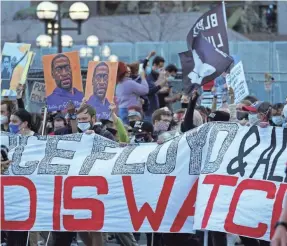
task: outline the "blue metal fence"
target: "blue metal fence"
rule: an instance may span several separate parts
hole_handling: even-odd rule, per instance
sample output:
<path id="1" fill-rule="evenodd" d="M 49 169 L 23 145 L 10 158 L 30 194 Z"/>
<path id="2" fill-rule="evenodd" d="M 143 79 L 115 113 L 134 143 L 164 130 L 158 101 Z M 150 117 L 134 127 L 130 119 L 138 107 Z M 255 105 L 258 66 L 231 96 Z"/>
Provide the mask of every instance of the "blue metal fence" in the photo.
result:
<path id="1" fill-rule="evenodd" d="M 238 56 L 243 62 L 246 72 L 258 72 L 262 71 L 267 72 L 287 72 L 287 42 L 230 42 L 230 54 Z M 111 53 L 118 56 L 120 60 L 129 63 L 144 58 L 151 50 L 155 50 L 157 54 L 165 57 L 167 63 L 173 63 L 180 67 L 180 61 L 177 53 L 187 50 L 186 43 L 187 42 L 182 41 L 178 42 L 148 42 L 126 43 L 106 43 L 102 45 L 108 45 L 111 49 Z M 57 48 L 53 47 L 54 48 L 49 48 L 35 49 L 36 53 L 35 61 L 33 64 L 33 68 L 41 68 L 41 57 L 44 55 L 56 53 Z M 87 62 L 93 58 L 81 58 L 81 64 L 83 67 L 87 67 Z M 78 46 L 78 45 L 71 48 L 64 48 L 64 51 L 80 50 L 83 46 Z M 94 55 L 99 55 L 99 48 L 94 48 Z"/>
<path id="2" fill-rule="evenodd" d="M 287 95 L 287 42 L 230 42 L 230 54 L 236 56 L 242 61 L 251 94 L 255 95 L 264 100 L 268 100 L 272 102 L 283 101 Z M 163 56 L 166 60 L 166 64 L 171 63 L 175 64 L 180 68 L 181 66 L 178 53 L 186 50 L 186 42 L 182 41 L 183 42 L 149 42 L 127 43 L 106 43 L 102 45 L 109 45 L 112 54 L 117 55 L 121 61 L 129 63 L 139 60 L 146 57 L 150 51 L 155 50 L 157 54 Z M 57 52 L 55 47 L 51 48 L 35 49 L 36 55 L 32 68 L 42 68 L 41 58 L 43 55 L 52 54 Z M 266 92 L 264 88 L 264 73 L 271 72 L 276 82 L 273 86 L 271 92 Z M 88 58 L 81 58 L 81 67 L 87 67 L 89 61 L 93 59 L 93 57 Z M 75 46 L 71 48 L 64 48 L 64 51 L 80 50 L 83 46 Z M 100 47 L 95 47 L 93 55 L 99 55 L 100 51 Z"/>

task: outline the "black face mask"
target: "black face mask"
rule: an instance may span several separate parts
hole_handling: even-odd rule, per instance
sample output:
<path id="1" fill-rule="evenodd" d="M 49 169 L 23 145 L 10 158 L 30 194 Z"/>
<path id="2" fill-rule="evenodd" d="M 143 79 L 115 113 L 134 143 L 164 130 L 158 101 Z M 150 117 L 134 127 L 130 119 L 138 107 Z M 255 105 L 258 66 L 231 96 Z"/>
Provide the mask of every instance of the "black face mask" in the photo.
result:
<path id="1" fill-rule="evenodd" d="M 248 113 L 247 112 L 243 112 L 237 111 L 237 119 L 239 120 L 248 119 Z"/>
<path id="2" fill-rule="evenodd" d="M 150 142 L 150 139 L 148 134 L 144 133 L 139 133 L 141 134 L 136 134 L 135 137 L 135 142 L 138 143 L 146 143 Z"/>
<path id="3" fill-rule="evenodd" d="M 188 103 L 181 103 L 181 108 L 185 108 L 183 109 L 188 108 Z"/>
<path id="4" fill-rule="evenodd" d="M 130 121 L 129 124 L 132 128 L 134 128 L 136 121 Z"/>

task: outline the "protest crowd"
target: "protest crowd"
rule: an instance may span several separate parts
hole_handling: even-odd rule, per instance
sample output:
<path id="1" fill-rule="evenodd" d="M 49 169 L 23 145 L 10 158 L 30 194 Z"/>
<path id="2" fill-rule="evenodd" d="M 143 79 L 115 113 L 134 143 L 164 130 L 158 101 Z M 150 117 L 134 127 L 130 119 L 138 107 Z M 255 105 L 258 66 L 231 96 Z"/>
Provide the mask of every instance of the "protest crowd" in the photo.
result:
<path id="1" fill-rule="evenodd" d="M 192 77 L 201 74 L 191 75 L 190 86 L 181 92 L 173 93 L 172 83 L 177 75 L 178 69 L 175 65 L 166 63 L 164 58 L 151 51 L 145 59 L 129 64 L 119 61 L 116 68 L 113 101 L 110 101 L 107 92 L 108 82 L 108 70 L 113 68 L 102 63 L 97 63 L 93 70 L 89 97 L 84 97 L 82 91 L 75 87 L 70 76 L 71 71 L 66 56 L 62 54 L 55 56 L 51 63 L 52 75 L 58 86 L 47 100 L 47 107 L 43 108 L 42 112 L 30 113 L 25 108 L 25 85 L 18 85 L 16 91 L 17 95 L 15 100 L 1 99 L 1 131 L 28 137 L 33 136 L 46 136 L 50 138 L 72 134 L 81 133 L 85 135 L 98 135 L 116 142 L 123 148 L 130 145 L 153 143 L 161 145 L 206 124 L 211 124 L 233 122 L 245 127 L 257 126 L 264 129 L 270 127 L 287 129 L 287 100 L 273 104 L 251 95 L 244 96 L 240 101 L 236 100 L 236 89 L 227 83 L 229 73 L 235 65 L 233 61 L 222 71 L 215 67 L 219 75 L 212 81 L 211 92 L 213 96 L 211 108 L 200 105 L 204 82 L 194 85 Z M 35 246 L 40 245 L 63 246 L 78 245 L 77 241 L 81 240 L 86 246 L 101 246 L 113 241 L 123 246 L 137 246 L 141 237 L 146 237 L 148 246 L 197 246 L 201 245 L 216 246 L 234 245 L 257 246 L 263 246 L 270 245 L 270 241 L 215 231 L 208 231 L 208 243 L 204 245 L 204 231 L 197 230 L 195 234 L 183 233 L 171 233 L 149 232 L 145 233 L 121 232 L 69 231 L 17 231 L 1 230 L 1 245 L 14 246 Z M 285 200 L 281 216 L 276 226 L 271 245 L 278 246 L 287 245 L 287 200 Z M 8 147 L 1 145 L 1 173 L 4 177 L 12 164 L 12 160 L 8 158 Z M 218 95 L 215 85 L 219 83 L 223 84 L 223 91 L 221 95 L 222 103 L 218 106 Z M 73 97 L 66 96 L 61 99 L 61 91 L 72 91 Z M 175 103 L 180 103 L 180 108 L 176 110 L 172 109 Z M 57 103 L 62 105 L 54 110 Z M 121 220 L 117 226 L 121 228 Z"/>

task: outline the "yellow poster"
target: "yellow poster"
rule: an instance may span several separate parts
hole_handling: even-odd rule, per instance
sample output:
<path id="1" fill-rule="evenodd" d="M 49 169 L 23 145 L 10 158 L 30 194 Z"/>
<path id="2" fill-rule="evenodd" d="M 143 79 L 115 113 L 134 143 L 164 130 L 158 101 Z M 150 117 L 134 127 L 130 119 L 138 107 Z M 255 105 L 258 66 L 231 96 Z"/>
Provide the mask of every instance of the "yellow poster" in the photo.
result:
<path id="1" fill-rule="evenodd" d="M 23 79 L 25 83 L 26 78 L 23 77 L 23 75 L 27 66 L 30 66 L 29 60 L 29 56 L 30 44 L 18 43 L 5 43 L 2 54 L 1 75 L 1 89 L 11 90 L 15 91 L 19 83 L 23 83 Z"/>

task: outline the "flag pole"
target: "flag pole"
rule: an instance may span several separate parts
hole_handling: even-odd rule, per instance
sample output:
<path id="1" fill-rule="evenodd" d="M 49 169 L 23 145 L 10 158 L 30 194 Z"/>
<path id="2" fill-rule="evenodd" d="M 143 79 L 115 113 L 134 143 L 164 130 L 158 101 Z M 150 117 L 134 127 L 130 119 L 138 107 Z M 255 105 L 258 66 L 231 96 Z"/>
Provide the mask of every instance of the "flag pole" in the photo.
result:
<path id="1" fill-rule="evenodd" d="M 42 128 L 41 135 L 44 136 L 46 126 L 47 116 L 47 107 L 45 107 L 44 115 L 42 124 Z"/>
<path id="2" fill-rule="evenodd" d="M 223 12 L 224 18 L 226 28 L 227 30 L 227 21 L 226 14 L 225 1 L 223 0 L 222 3 Z"/>
<path id="3" fill-rule="evenodd" d="M 206 229 L 204 232 L 204 246 L 208 246 L 208 232 Z"/>

